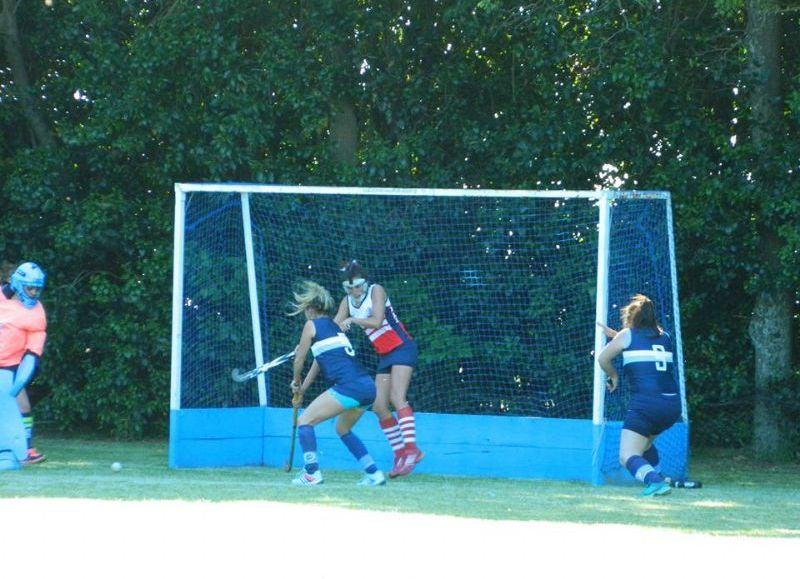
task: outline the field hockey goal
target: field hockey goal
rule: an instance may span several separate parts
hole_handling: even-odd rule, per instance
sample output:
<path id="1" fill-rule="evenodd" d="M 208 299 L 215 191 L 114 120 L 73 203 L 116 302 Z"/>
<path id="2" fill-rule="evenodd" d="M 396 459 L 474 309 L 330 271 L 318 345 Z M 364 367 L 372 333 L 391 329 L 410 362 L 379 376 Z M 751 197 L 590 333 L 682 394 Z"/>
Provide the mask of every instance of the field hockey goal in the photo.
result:
<path id="1" fill-rule="evenodd" d="M 290 364 L 240 383 L 231 379 L 232 368 L 253 368 L 295 347 L 303 323 L 286 315 L 293 283 L 309 278 L 327 287 L 338 301 L 343 295 L 339 275 L 342 260 L 357 258 L 369 272 L 369 279 L 384 286 L 401 320 L 418 343 L 420 354 L 408 397 L 417 414 L 418 444 L 427 454 L 417 471 L 446 474 L 592 481 L 596 484 L 631 479 L 616 461 L 621 420 L 630 394 L 625 380 L 616 392 L 607 395 L 595 355 L 606 342 L 595 320 L 619 328 L 619 310 L 634 293 L 645 293 L 656 303 L 660 323 L 672 335 L 677 355 L 674 367 L 683 402 L 683 420 L 662 436 L 658 445 L 666 475 L 684 477 L 688 458 L 688 433 L 670 195 L 665 192 L 617 191 L 508 191 L 329 187 L 240 184 L 176 184 L 170 440 L 169 462 L 172 467 L 256 465 L 279 466 L 285 461 L 290 431 Z M 357 467 L 328 424 L 318 429 L 320 459 L 328 469 Z M 391 465 L 391 452 L 372 414 L 358 423 L 357 430 L 381 465 Z M 374 370 L 375 356 L 360 332 L 349 335 L 363 364 Z"/>

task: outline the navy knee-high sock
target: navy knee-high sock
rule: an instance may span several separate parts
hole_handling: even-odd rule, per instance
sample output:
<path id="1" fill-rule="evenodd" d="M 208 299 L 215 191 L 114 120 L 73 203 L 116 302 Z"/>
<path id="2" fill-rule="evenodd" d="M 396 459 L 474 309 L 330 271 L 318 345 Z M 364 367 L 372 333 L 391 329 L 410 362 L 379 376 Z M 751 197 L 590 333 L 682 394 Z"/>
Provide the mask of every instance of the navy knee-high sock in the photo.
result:
<path id="1" fill-rule="evenodd" d="M 300 445 L 303 452 L 304 468 L 311 475 L 319 469 L 316 452 L 317 446 L 314 428 L 310 425 L 302 425 L 298 427 L 298 436 Z"/>
<path id="2" fill-rule="evenodd" d="M 377 467 L 374 461 L 368 452 L 365 446 L 359 437 L 351 431 L 340 437 L 344 444 L 366 472 L 372 474 L 377 471 Z"/>
<path id="3" fill-rule="evenodd" d="M 659 451 L 653 443 L 641 456 L 650 463 L 653 467 L 657 469 L 660 461 Z"/>
<path id="4" fill-rule="evenodd" d="M 663 482 L 664 478 L 659 472 L 655 470 L 651 464 L 641 456 L 635 455 L 628 459 L 625 466 L 630 473 L 638 480 L 648 484 Z"/>

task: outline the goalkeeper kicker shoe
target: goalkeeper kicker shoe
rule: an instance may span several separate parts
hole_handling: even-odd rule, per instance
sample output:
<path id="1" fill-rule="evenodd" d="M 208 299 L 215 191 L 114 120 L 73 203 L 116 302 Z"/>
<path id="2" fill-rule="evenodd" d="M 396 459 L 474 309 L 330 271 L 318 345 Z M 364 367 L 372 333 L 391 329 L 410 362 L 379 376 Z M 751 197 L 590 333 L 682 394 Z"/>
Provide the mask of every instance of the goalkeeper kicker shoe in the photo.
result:
<path id="1" fill-rule="evenodd" d="M 303 486 L 313 486 L 322 484 L 324 481 L 320 470 L 315 471 L 313 474 L 307 472 L 303 468 L 292 481 L 292 485 Z"/>
<path id="2" fill-rule="evenodd" d="M 31 465 L 43 462 L 46 460 L 46 456 L 44 454 L 40 453 L 34 448 L 30 448 L 27 450 L 27 454 L 26 458 L 22 460 L 22 465 Z"/>
<path id="3" fill-rule="evenodd" d="M 669 483 L 665 481 L 660 481 L 662 482 L 651 483 L 641 492 L 641 496 L 645 497 L 650 496 L 660 496 L 665 495 L 671 492 L 671 488 Z"/>
<path id="4" fill-rule="evenodd" d="M 359 486 L 382 486 L 386 484 L 386 479 L 384 473 L 380 470 L 378 470 L 374 473 L 365 473 L 361 480 L 356 484 Z"/>

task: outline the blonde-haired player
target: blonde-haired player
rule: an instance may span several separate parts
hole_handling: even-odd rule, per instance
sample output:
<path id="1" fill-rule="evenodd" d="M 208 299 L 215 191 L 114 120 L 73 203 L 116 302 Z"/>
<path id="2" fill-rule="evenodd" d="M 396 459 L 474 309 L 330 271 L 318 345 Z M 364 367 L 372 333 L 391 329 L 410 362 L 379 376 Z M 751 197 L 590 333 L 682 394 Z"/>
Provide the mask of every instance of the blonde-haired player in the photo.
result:
<path id="1" fill-rule="evenodd" d="M 293 405 L 299 407 L 306 391 L 320 374 L 333 385 L 314 399 L 298 419 L 298 439 L 303 452 L 304 466 L 292 483 L 305 486 L 322 484 L 323 480 L 317 457 L 317 447 L 314 426 L 326 420 L 337 416 L 336 431 L 342 441 L 364 470 L 364 475 L 358 484 L 366 486 L 377 486 L 385 484 L 385 476 L 377 467 L 360 438 L 351 429 L 375 400 L 376 390 L 374 380 L 355 358 L 355 353 L 349 339 L 331 319 L 335 304 L 329 292 L 317 283 L 304 280 L 293 294 L 294 301 L 290 315 L 304 314 L 306 319 L 300 340 L 296 348 L 293 369 L 294 373 L 291 387 L 294 394 Z M 315 358 L 304 380 L 302 374 L 307 355 L 310 350 Z"/>

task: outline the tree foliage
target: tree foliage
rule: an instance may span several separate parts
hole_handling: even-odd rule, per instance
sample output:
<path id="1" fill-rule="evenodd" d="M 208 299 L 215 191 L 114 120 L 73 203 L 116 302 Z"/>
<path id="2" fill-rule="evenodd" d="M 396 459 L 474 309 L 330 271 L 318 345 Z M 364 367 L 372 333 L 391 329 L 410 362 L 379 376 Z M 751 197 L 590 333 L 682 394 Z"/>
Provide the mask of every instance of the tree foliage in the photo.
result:
<path id="1" fill-rule="evenodd" d="M 128 437 L 165 433 L 168 410 L 173 183 L 177 181 L 234 181 L 382 186 L 585 189 L 597 186 L 671 190 L 674 202 L 688 385 L 694 436 L 702 443 L 745 445 L 751 440 L 754 353 L 744 334 L 759 290 L 775 285 L 797 294 L 800 248 L 798 172 L 800 168 L 800 73 L 792 47 L 798 46 L 800 12 L 789 9 L 782 13 L 781 120 L 772 158 L 765 164 L 751 138 L 744 4 L 736 1 L 696 2 L 552 2 L 372 0 L 344 3 L 333 0 L 225 0 L 200 4 L 177 0 L 55 0 L 50 7 L 41 2 L 5 3 L 4 21 L 15 18 L 31 86 L 20 86 L 7 50 L 0 66 L 0 124 L 5 138 L 0 153 L 0 222 L 4 231 L 0 253 L 6 261 L 39 260 L 48 272 L 49 343 L 41 377 L 31 391 L 39 414 L 62 430 L 91 429 Z M 34 137 L 23 91 L 30 96 L 55 138 L 49 146 Z M 777 237 L 778 270 L 766 272 L 761 239 L 766 230 Z M 792 378 L 776 389 L 776 397 L 797 399 L 797 360 Z M 794 348 L 800 344 L 795 302 Z"/>

